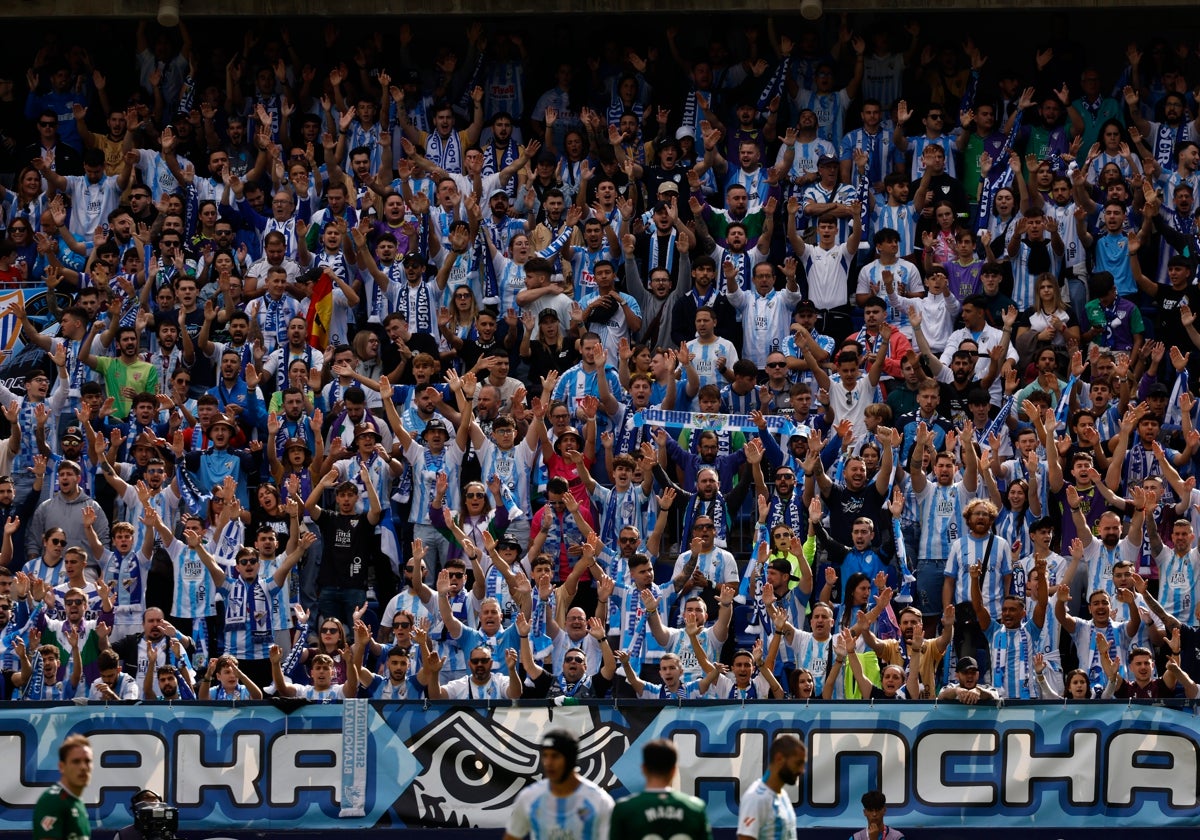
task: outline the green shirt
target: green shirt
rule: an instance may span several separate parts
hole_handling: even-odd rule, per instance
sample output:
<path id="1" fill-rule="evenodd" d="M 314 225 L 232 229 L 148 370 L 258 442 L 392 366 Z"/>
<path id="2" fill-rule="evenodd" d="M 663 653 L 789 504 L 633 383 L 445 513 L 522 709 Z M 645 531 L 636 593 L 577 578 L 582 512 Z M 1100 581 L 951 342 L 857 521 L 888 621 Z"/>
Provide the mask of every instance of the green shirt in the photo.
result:
<path id="1" fill-rule="evenodd" d="M 122 388 L 131 387 L 135 393 L 147 392 L 153 394 L 157 393 L 158 371 L 151 363 L 139 360 L 128 365 L 116 357 L 95 357 L 95 368 L 105 379 L 107 396 L 114 399 L 114 416 L 122 420 L 128 417 L 131 407 L 131 400 L 122 394 Z"/>
<path id="2" fill-rule="evenodd" d="M 712 836 L 704 802 L 697 798 L 672 790 L 652 790 L 625 797 L 616 803 L 611 817 L 610 836 L 614 838 L 690 838 L 694 840 L 711 840 Z"/>
<path id="3" fill-rule="evenodd" d="M 33 840 L 88 840 L 90 836 L 90 822 L 84 803 L 70 793 L 59 784 L 54 784 L 38 799 L 33 816 Z"/>

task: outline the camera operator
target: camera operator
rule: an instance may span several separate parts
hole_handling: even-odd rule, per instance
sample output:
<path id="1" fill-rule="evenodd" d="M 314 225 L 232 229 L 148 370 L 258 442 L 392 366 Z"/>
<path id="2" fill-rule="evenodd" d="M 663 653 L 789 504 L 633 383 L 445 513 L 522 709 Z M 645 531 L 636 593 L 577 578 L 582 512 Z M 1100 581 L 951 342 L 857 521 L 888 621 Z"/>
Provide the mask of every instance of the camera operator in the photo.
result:
<path id="1" fill-rule="evenodd" d="M 113 840 L 175 840 L 178 821 L 176 809 L 167 805 L 156 792 L 148 789 L 141 789 L 134 794 L 131 800 L 131 808 L 134 818 L 134 823 L 119 830 Z"/>

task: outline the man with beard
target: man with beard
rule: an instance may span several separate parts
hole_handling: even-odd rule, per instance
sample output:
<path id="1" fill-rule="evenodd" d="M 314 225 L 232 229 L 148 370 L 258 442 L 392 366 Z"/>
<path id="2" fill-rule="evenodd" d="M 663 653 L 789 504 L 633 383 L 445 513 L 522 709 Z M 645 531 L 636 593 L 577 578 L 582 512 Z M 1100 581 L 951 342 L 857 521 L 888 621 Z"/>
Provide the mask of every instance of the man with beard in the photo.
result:
<path id="1" fill-rule="evenodd" d="M 1007 594 L 1002 601 L 1000 623 L 994 623 L 983 605 L 981 589 L 982 567 L 976 564 L 970 569 L 972 604 L 980 629 L 986 634 L 992 658 L 991 669 L 992 681 L 1000 697 L 1008 699 L 1036 699 L 1040 696 L 1035 675 L 1033 657 L 1040 649 L 1039 642 L 1045 623 L 1048 604 L 1048 587 L 1038 585 L 1035 608 L 1032 618 L 1026 618 L 1025 598 L 1014 594 Z M 1035 560 L 1035 567 L 1043 578 L 1046 573 L 1046 562 L 1044 558 Z"/>
<path id="2" fill-rule="evenodd" d="M 546 732 L 541 741 L 541 761 L 542 779 L 523 790 L 514 803 L 503 840 L 522 840 L 526 837 L 550 837 L 573 838 L 608 837 L 613 801 L 608 794 L 592 782 L 579 776 L 575 770 L 580 744 L 575 736 L 561 729 Z"/>
<path id="3" fill-rule="evenodd" d="M 796 783 L 805 772 L 806 749 L 796 735 L 778 735 L 770 746 L 768 771 L 765 777 L 755 780 L 742 797 L 739 807 L 738 818 L 737 840 L 779 840 L 796 837 L 796 814 L 789 795 L 783 789 Z"/>
<path id="4" fill-rule="evenodd" d="M 493 660 L 491 648 L 481 644 L 470 651 L 468 660 L 469 672 L 465 675 L 444 684 L 430 684 L 430 698 L 435 699 L 485 699 L 494 700 L 504 698 L 519 699 L 521 695 L 521 681 L 517 671 L 518 652 L 511 648 L 504 650 L 507 675 L 493 671 Z"/>
<path id="5" fill-rule="evenodd" d="M 692 260 L 690 274 L 692 289 L 683 292 L 673 306 L 670 335 L 670 344 L 674 347 L 696 338 L 695 322 L 697 310 L 708 307 L 712 310 L 717 321 L 722 324 L 728 338 L 735 347 L 740 346 L 740 329 L 737 325 L 737 313 L 726 299 L 723 290 L 717 282 L 718 267 L 712 256 L 697 256 Z"/>
<path id="6" fill-rule="evenodd" d="M 119 417 L 128 416 L 133 395 L 141 392 L 158 393 L 158 372 L 152 364 L 139 359 L 140 340 L 137 330 L 131 326 L 124 326 L 117 329 L 116 340 L 118 357 L 94 356 L 91 347 L 84 345 L 79 348 L 79 361 L 103 375 L 108 395 L 114 399 L 113 414 Z"/>
<path id="7" fill-rule="evenodd" d="M 91 507 L 96 511 L 95 532 L 101 543 L 106 544 L 109 539 L 109 523 L 107 517 L 91 497 L 80 488 L 81 469 L 77 463 L 63 460 L 58 467 L 58 492 L 37 506 L 26 532 L 26 555 L 29 560 L 42 554 L 42 536 L 52 523 L 60 523 L 65 530 L 66 545 L 88 545 L 82 514 L 83 506 Z M 88 557 L 89 579 L 98 571 L 98 558 Z"/>

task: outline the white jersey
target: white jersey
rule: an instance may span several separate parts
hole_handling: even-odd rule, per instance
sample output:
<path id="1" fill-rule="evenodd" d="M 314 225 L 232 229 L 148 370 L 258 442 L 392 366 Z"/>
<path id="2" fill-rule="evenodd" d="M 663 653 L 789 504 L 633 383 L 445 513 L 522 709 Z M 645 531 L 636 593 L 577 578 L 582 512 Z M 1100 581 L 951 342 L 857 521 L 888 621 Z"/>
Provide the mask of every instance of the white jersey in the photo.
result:
<path id="1" fill-rule="evenodd" d="M 727 300 L 740 315 L 743 327 L 743 357 L 755 362 L 760 367 L 764 367 L 771 352 L 781 352 L 783 340 L 788 334 L 794 308 L 801 299 L 801 293 L 785 290 L 773 290 L 763 297 L 754 289 L 745 292 L 740 288 L 727 295 Z"/>
<path id="2" fill-rule="evenodd" d="M 849 302 L 847 282 L 851 259 L 843 242 L 828 250 L 823 249 L 818 245 L 806 246 L 803 255 L 803 262 L 809 285 L 809 297 L 820 311 L 844 306 Z"/>
<path id="3" fill-rule="evenodd" d="M 739 358 L 737 351 L 731 342 L 723 338 L 717 338 L 714 342 L 707 344 L 701 343 L 699 339 L 694 339 L 688 342 L 688 349 L 692 356 L 692 362 L 699 378 L 701 386 L 712 384 L 722 385 L 726 384 L 724 377 L 718 372 L 717 358 L 723 356 L 725 360 L 726 367 L 731 369 Z"/>
<path id="4" fill-rule="evenodd" d="M 757 840 L 793 840 L 796 836 L 796 821 L 795 810 L 788 796 L 784 792 L 776 793 L 765 784 L 761 778 L 753 782 L 742 797 L 739 809 L 737 835 L 757 838 Z"/>
<path id="5" fill-rule="evenodd" d="M 472 699 L 500 700 L 508 698 L 509 676 L 493 672 L 485 684 L 477 685 L 470 674 L 451 681 L 443 686 L 448 698 L 457 700 Z"/>
<path id="6" fill-rule="evenodd" d="M 529 837 L 533 840 L 607 840 L 609 833 L 609 826 L 614 802 L 611 796 L 588 779 L 578 778 L 578 788 L 566 797 L 555 796 L 550 790 L 548 779 L 539 781 L 524 789 L 513 804 L 506 829 L 506 834 L 519 838 Z"/>
<path id="7" fill-rule="evenodd" d="M 1088 569 L 1088 585 L 1085 597 L 1090 600 L 1091 593 L 1098 591 L 1105 591 L 1112 602 L 1116 602 L 1116 588 L 1112 578 L 1112 571 L 1116 561 L 1125 560 L 1137 566 L 1140 558 L 1140 547 L 1125 537 L 1111 550 L 1098 539 L 1094 538 L 1084 549 L 1083 559 Z"/>

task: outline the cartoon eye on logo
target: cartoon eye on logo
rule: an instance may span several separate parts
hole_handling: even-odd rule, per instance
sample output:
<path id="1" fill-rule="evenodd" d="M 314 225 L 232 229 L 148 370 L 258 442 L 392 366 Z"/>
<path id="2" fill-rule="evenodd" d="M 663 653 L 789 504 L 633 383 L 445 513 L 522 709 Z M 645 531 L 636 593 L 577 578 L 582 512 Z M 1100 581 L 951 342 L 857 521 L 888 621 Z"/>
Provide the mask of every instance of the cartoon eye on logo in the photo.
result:
<path id="1" fill-rule="evenodd" d="M 532 722 L 526 713 L 522 722 L 531 725 L 521 733 L 512 732 L 494 717 L 481 711 L 462 708 L 437 718 L 406 745 L 424 769 L 397 801 L 394 808 L 409 825 L 499 827 L 520 791 L 540 775 L 540 745 L 536 737 L 548 720 L 549 711 L 522 710 L 534 713 L 540 720 Z M 607 790 L 620 785 L 611 766 L 628 748 L 629 736 L 610 724 L 598 722 L 581 740 L 577 764 L 579 774 Z"/>

